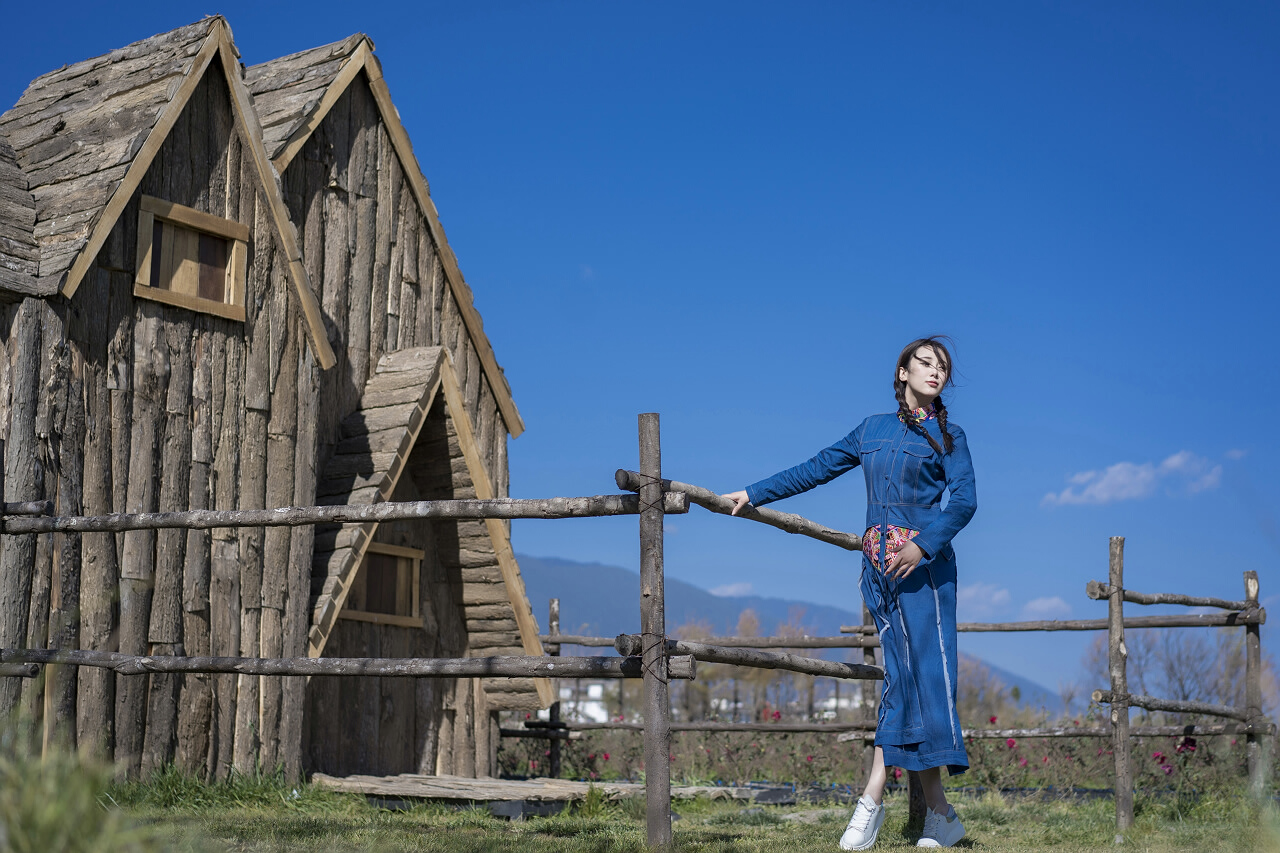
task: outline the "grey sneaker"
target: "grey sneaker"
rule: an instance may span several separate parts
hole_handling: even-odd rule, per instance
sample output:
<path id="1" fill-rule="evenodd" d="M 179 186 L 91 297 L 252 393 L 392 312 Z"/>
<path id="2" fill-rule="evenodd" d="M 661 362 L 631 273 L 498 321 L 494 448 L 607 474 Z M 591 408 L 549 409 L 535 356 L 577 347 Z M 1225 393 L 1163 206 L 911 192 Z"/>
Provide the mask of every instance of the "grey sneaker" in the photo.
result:
<path id="1" fill-rule="evenodd" d="M 854 812 L 839 842 L 839 847 L 843 850 L 866 850 L 874 845 L 880 828 L 885 819 L 886 809 L 882 803 L 878 805 L 864 794 L 857 802 Z"/>
<path id="2" fill-rule="evenodd" d="M 917 847 L 951 847 L 965 836 L 965 830 L 953 807 L 948 806 L 946 814 L 936 812 L 927 808 L 923 835 L 917 842 Z"/>

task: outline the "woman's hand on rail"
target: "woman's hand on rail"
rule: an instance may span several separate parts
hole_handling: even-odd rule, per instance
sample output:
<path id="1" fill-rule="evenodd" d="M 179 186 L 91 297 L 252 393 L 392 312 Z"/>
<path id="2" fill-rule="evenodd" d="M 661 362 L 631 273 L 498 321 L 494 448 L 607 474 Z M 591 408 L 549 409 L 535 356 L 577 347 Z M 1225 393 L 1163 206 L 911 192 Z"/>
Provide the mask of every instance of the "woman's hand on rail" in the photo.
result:
<path id="1" fill-rule="evenodd" d="M 731 513 L 736 516 L 743 507 L 749 504 L 749 498 L 746 491 L 737 491 L 730 493 L 721 495 L 721 497 L 726 498 L 734 502 L 735 505 Z"/>
<path id="2" fill-rule="evenodd" d="M 913 542 L 909 541 L 898 551 L 891 554 L 885 574 L 895 580 L 902 580 L 908 577 L 924 558 L 924 552 Z"/>

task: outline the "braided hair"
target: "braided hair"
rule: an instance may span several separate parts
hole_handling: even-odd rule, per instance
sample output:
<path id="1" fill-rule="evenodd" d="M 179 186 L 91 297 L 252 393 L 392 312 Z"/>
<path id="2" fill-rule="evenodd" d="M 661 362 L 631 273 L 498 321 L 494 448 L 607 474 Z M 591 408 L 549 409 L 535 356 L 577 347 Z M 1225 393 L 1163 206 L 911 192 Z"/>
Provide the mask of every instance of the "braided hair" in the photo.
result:
<path id="1" fill-rule="evenodd" d="M 946 377 L 943 383 L 943 390 L 952 383 L 952 360 L 948 350 L 940 337 L 933 336 L 913 341 L 905 347 L 899 357 L 894 374 L 894 389 L 899 408 L 898 415 L 909 430 L 921 434 L 928 442 L 935 452 L 941 456 L 952 451 L 954 447 L 954 440 L 947 427 L 947 411 L 940 392 L 932 404 L 942 434 L 945 451 L 922 424 L 917 424 L 912 416 L 906 400 L 905 392 L 907 385 L 905 381 L 898 378 L 898 369 L 906 369 L 917 350 L 923 347 L 929 347 L 946 368 Z"/>

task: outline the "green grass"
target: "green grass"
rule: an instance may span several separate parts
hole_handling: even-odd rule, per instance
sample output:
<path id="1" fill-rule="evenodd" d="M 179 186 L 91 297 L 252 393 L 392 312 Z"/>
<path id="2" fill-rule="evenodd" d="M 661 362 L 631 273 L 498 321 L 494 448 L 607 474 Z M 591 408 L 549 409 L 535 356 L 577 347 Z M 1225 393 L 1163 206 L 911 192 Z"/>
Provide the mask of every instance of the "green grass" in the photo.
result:
<path id="1" fill-rule="evenodd" d="M 204 785 L 167 773 L 145 785 L 122 786 L 111 790 L 125 818 L 149 830 L 162 849 L 213 851 L 357 850 L 362 851 L 518 851 L 522 853 L 644 851 L 643 803 L 636 799 L 611 804 L 597 797 L 557 816 L 512 822 L 492 817 L 484 808 L 460 809 L 429 803 L 398 812 L 377 808 L 358 796 L 335 794 L 304 786 L 296 789 L 277 778 L 237 779 L 221 785 Z M 961 849 L 996 851 L 1115 851 L 1114 810 L 1111 800 L 1067 801 L 1028 797 L 1016 800 L 990 794 L 982 797 L 959 796 L 952 800 L 970 832 Z M 676 803 L 675 839 L 679 850 L 730 853 L 834 850 L 849 810 L 829 804 L 787 807 L 755 807 L 741 803 L 700 799 Z M 1280 851 L 1280 820 L 1271 810 L 1260 810 L 1240 797 L 1204 797 L 1193 805 L 1164 799 L 1139 799 L 1136 824 L 1123 849 L 1147 851 Z M 906 801 L 900 796 L 889 798 L 889 813 L 876 850 L 913 849 L 917 834 L 906 825 Z"/>
<path id="2" fill-rule="evenodd" d="M 492 817 L 486 809 L 423 804 L 399 812 L 378 808 L 359 796 L 333 793 L 271 775 L 238 776 L 219 784 L 204 784 L 170 769 L 143 783 L 111 784 L 110 769 L 66 754 L 42 759 L 0 751 L 0 851 L 123 853 L 161 851 L 264 853 L 268 851 L 518 851 L 522 853 L 644 851 L 644 805 L 641 797 L 610 803 L 597 793 L 560 815 L 514 822 Z M 850 808 L 832 803 L 789 807 L 754 806 L 740 802 L 700 800 L 676 802 L 675 838 L 678 850 L 717 853 L 781 853 L 835 849 Z M 1061 800 L 956 794 L 952 800 L 970 832 L 963 849 L 993 851 L 1115 851 L 1113 803 L 1108 799 Z M 1207 794 L 1197 797 L 1139 797 L 1136 824 L 1123 849 L 1146 851 L 1259 851 L 1280 853 L 1280 815 L 1233 794 Z M 876 850 L 914 849 L 917 832 L 907 826 L 905 799 L 899 795 L 889 797 L 889 813 Z"/>

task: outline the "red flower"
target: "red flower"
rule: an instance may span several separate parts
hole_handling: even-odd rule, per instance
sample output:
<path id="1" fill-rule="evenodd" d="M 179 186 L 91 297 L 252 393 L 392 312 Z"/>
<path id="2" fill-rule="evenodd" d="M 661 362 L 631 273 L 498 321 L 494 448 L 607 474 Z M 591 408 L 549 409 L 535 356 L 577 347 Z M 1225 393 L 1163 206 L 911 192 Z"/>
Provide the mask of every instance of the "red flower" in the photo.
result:
<path id="1" fill-rule="evenodd" d="M 1014 738 L 1009 738 L 1005 741 L 1008 748 L 1012 749 L 1016 748 L 1017 742 Z"/>
<path id="2" fill-rule="evenodd" d="M 1157 761 L 1162 761 L 1165 757 L 1164 753 L 1160 752 L 1161 751 L 1157 751 L 1152 753 L 1152 758 Z"/>
<path id="3" fill-rule="evenodd" d="M 1232 738 L 1231 745 L 1233 746 L 1237 745 L 1237 739 Z"/>
<path id="4" fill-rule="evenodd" d="M 993 724 L 997 723 L 997 716 L 991 716 L 989 719 L 989 723 Z"/>
<path id="5" fill-rule="evenodd" d="M 894 767 L 893 774 L 895 779 L 900 779 L 902 776 L 902 769 Z"/>
<path id="6" fill-rule="evenodd" d="M 1172 766 L 1168 764 L 1162 764 L 1161 768 L 1164 772 L 1166 776 L 1171 774 L 1173 770 Z"/>
<path id="7" fill-rule="evenodd" d="M 1179 753 L 1186 752 L 1194 752 L 1196 749 L 1196 739 L 1189 737 L 1185 737 L 1174 750 Z"/>
<path id="8" fill-rule="evenodd" d="M 1027 759 L 1025 758 L 1021 758 L 1019 763 L 1021 767 L 1026 767 L 1028 763 Z"/>
<path id="9" fill-rule="evenodd" d="M 1043 763 L 1048 763 L 1049 759 L 1047 755 L 1043 757 Z"/>
<path id="10" fill-rule="evenodd" d="M 780 720 L 781 716 L 780 711 L 775 710 L 772 714 L 772 718 L 776 721 Z"/>
<path id="11" fill-rule="evenodd" d="M 536 760 L 531 760 L 530 763 L 530 768 L 531 770 L 535 770 L 537 768 L 537 764 Z"/>
<path id="12" fill-rule="evenodd" d="M 549 749 L 545 751 L 544 754 L 547 757 L 549 757 L 551 753 L 551 752 Z"/>
<path id="13" fill-rule="evenodd" d="M 608 752 L 604 752 L 602 758 L 606 761 L 610 760 L 610 756 Z"/>
<path id="14" fill-rule="evenodd" d="M 596 756 L 595 755 L 594 753 L 590 753 L 592 754 L 588 754 L 587 759 L 590 760 L 594 760 Z"/>
<path id="15" fill-rule="evenodd" d="M 812 756 L 814 755 L 808 755 L 806 759 L 807 762 L 812 762 L 814 757 Z"/>

